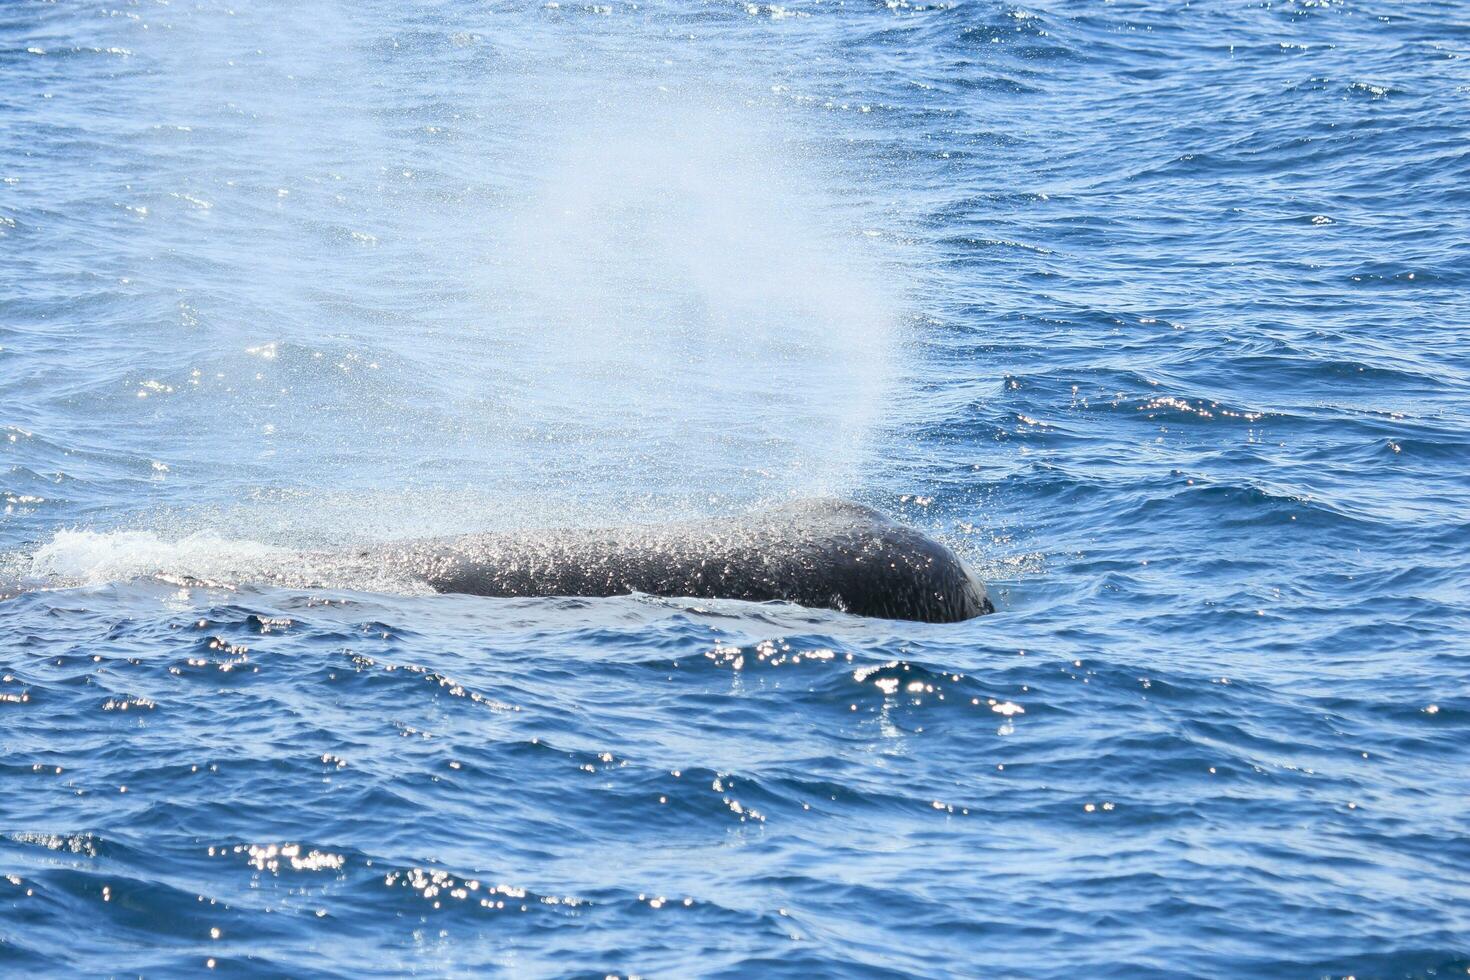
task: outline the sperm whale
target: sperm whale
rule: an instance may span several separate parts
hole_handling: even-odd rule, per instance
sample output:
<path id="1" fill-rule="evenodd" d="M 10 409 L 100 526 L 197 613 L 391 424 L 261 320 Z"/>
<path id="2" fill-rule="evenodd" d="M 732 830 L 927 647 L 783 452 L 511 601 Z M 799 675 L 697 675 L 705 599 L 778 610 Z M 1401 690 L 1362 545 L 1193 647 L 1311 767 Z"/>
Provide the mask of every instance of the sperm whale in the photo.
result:
<path id="1" fill-rule="evenodd" d="M 872 617 L 941 623 L 962 621 L 993 611 L 984 586 L 951 549 L 914 529 L 893 522 L 872 508 L 841 500 L 821 499 L 800 501 L 737 517 L 659 525 L 467 535 L 396 543 L 361 555 L 422 578 L 436 591 L 498 597 L 561 596 L 600 597 L 637 593 L 661 596 L 778 601 Z"/>

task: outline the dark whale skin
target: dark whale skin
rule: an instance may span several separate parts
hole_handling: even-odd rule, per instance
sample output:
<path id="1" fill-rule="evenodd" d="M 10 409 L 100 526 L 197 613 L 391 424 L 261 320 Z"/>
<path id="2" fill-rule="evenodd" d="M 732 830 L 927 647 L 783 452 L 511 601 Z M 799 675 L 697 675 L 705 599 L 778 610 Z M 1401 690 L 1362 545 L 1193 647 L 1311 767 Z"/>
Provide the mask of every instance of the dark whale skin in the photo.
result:
<path id="1" fill-rule="evenodd" d="M 422 577 L 437 591 L 496 597 L 566 596 L 601 597 L 638 593 L 660 596 L 780 601 L 877 618 L 943 623 L 960 622 L 993 611 L 984 586 L 950 548 L 867 507 L 840 500 L 818 499 L 801 501 L 737 517 L 667 524 L 596 529 L 561 529 L 420 540 L 388 547 L 380 556 L 395 567 Z"/>

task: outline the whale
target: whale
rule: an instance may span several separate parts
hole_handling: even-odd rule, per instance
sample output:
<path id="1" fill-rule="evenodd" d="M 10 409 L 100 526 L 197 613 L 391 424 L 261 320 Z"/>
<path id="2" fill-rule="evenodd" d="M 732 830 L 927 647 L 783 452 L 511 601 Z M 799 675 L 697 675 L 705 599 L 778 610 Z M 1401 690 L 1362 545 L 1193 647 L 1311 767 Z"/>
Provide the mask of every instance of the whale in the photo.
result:
<path id="1" fill-rule="evenodd" d="M 664 524 L 475 534 L 395 542 L 357 555 L 424 580 L 436 592 L 507 598 L 547 596 L 604 597 L 640 593 L 654 596 L 780 602 L 868 617 L 935 623 L 956 623 L 995 611 L 983 583 L 949 547 L 913 528 L 894 522 L 873 508 L 843 500 L 826 498 L 796 501 L 738 516 Z"/>

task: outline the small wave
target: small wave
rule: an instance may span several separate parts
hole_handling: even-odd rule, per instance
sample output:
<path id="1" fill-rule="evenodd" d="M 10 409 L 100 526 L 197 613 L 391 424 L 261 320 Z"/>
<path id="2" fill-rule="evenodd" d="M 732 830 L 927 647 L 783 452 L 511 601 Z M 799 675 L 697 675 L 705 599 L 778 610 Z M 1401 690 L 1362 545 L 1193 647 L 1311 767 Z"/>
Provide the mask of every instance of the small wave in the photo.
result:
<path id="1" fill-rule="evenodd" d="M 172 584 L 232 589 L 249 584 L 287 587 L 344 589 L 404 595 L 421 594 L 429 590 L 424 582 L 405 573 L 384 569 L 345 552 L 338 554 L 311 553 L 248 539 L 229 538 L 202 531 L 172 540 L 152 531 L 112 531 L 67 530 L 61 532 L 35 552 L 22 576 L 28 586 L 45 588 L 94 586 L 150 578 Z"/>
<path id="2" fill-rule="evenodd" d="M 243 571 L 266 564 L 275 564 L 294 552 L 290 550 L 253 541 L 230 539 L 200 532 L 172 542 L 149 531 L 100 532 L 71 530 L 58 532 L 52 541 L 38 549 L 32 558 L 30 572 L 34 578 L 58 580 L 71 585 L 96 585 L 151 576 L 166 576 L 196 579 L 204 581 L 239 580 Z"/>

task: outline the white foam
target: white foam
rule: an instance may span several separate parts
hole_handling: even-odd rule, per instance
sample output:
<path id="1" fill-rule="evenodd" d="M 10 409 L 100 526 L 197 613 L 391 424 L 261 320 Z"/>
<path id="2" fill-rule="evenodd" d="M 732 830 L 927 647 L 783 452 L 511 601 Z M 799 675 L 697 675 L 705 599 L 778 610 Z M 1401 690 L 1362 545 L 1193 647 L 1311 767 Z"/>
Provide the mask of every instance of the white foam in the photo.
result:
<path id="1" fill-rule="evenodd" d="M 58 579 L 74 585 L 94 585 L 164 575 L 212 581 L 236 581 L 280 563 L 282 559 L 294 554 L 291 550 L 248 540 L 231 539 L 201 532 L 171 541 L 150 531 L 101 532 L 66 530 L 57 533 L 52 541 L 38 549 L 31 560 L 30 575 L 36 578 Z"/>

